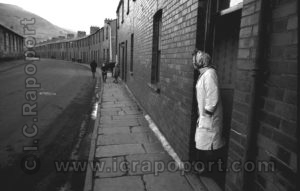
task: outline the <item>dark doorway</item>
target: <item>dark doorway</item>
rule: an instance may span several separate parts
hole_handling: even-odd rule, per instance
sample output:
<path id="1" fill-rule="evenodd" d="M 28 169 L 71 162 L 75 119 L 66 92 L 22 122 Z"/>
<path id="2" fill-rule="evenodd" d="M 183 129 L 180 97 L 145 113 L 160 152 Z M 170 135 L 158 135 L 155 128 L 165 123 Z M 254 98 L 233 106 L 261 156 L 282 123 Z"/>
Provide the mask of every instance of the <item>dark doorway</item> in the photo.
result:
<path id="1" fill-rule="evenodd" d="M 125 83 L 127 80 L 127 41 L 122 43 L 121 44 L 121 65 L 122 71 L 121 75 L 123 81 L 124 80 Z"/>
<path id="2" fill-rule="evenodd" d="M 197 34 L 197 43 L 196 47 L 201 50 L 203 50 L 212 56 L 212 61 L 217 67 L 217 71 L 220 85 L 220 89 L 223 108 L 223 131 L 227 144 L 229 139 L 233 101 L 237 56 L 239 44 L 239 36 L 241 16 L 241 8 L 236 9 L 229 9 L 225 12 L 219 12 L 215 11 L 209 12 L 205 15 L 202 10 L 198 11 Z M 196 95 L 194 91 L 192 114 L 192 118 L 190 158 L 193 161 L 201 161 L 200 156 L 196 156 L 196 150 L 194 140 L 195 129 L 198 116 Z M 224 189 L 225 176 L 225 172 L 219 173 L 219 172 L 211 177 Z M 228 143 L 222 152 L 223 164 L 227 164 Z M 198 78 L 198 72 L 195 70 L 194 79 L 194 86 Z M 214 4 L 211 4 L 211 10 L 216 10 Z M 209 17 L 206 15 L 212 15 Z M 206 30 L 202 29 L 206 27 Z"/>
<path id="3" fill-rule="evenodd" d="M 238 49 L 240 25 L 241 13 L 241 9 L 238 10 L 233 12 L 219 17 L 216 22 L 215 33 L 215 39 L 212 60 L 217 66 L 217 71 L 220 85 L 222 104 L 223 104 L 224 124 L 224 135 L 228 143 L 230 130 L 232 109 L 234 92 L 234 88 L 236 69 Z"/>

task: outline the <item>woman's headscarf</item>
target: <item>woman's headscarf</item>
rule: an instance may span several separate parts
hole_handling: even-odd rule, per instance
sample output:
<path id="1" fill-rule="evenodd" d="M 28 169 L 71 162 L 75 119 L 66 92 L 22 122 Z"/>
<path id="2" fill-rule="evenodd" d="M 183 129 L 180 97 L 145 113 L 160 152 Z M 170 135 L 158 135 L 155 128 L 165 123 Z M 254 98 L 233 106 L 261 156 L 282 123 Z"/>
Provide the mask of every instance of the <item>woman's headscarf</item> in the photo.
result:
<path id="1" fill-rule="evenodd" d="M 211 62 L 211 58 L 210 55 L 202 51 L 198 50 L 196 50 L 193 55 L 195 56 L 196 60 L 195 65 L 197 68 L 198 69 L 206 67 L 210 67 L 214 68 L 214 67 Z"/>

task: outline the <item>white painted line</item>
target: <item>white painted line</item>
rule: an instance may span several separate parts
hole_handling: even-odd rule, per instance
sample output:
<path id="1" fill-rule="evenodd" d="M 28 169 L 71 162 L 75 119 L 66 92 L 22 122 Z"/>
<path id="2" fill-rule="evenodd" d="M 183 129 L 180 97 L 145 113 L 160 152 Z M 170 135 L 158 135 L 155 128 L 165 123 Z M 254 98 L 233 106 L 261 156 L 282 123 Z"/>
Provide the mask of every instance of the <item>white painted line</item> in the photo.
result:
<path id="1" fill-rule="evenodd" d="M 94 107 L 92 114 L 91 113 L 91 118 L 94 120 L 96 120 L 98 111 L 98 102 L 95 103 L 93 109 Z"/>
<path id="2" fill-rule="evenodd" d="M 56 93 L 54 92 L 39 92 L 39 95 L 52 96 L 56 96 Z"/>
<path id="3" fill-rule="evenodd" d="M 184 170 L 184 165 L 183 163 L 178 156 L 174 150 L 163 135 L 159 130 L 158 128 L 149 115 L 145 115 L 145 117 L 149 124 L 149 126 L 151 129 L 155 134 L 158 138 L 162 144 L 164 148 L 173 159 L 174 159 L 180 170 Z"/>
<path id="4" fill-rule="evenodd" d="M 86 123 L 85 119 L 84 121 L 82 121 L 79 134 L 77 142 L 75 146 L 72 151 L 71 155 L 70 160 L 78 160 L 78 152 L 80 144 L 81 143 L 85 133 L 86 133 L 85 128 L 84 130 Z"/>

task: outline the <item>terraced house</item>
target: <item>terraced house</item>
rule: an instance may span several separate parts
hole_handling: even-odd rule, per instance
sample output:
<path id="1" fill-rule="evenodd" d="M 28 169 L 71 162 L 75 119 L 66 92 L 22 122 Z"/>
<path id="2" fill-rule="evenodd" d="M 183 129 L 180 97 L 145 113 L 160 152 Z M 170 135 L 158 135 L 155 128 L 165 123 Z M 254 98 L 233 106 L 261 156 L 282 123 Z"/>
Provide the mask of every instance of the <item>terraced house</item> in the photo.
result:
<path id="1" fill-rule="evenodd" d="M 5 26 L 0 24 L 0 61 L 3 60 L 19 58 L 23 56 L 24 54 L 23 48 L 24 44 L 24 37 L 13 30 L 13 29 L 5 27 Z"/>
<path id="2" fill-rule="evenodd" d="M 229 168 L 238 160 L 245 166 L 250 160 L 256 162 L 263 161 L 275 164 L 275 171 L 264 172 L 257 169 L 251 171 L 244 168 L 239 171 L 227 171 L 224 188 L 229 191 L 242 190 L 296 190 L 297 160 L 297 140 L 299 136 L 297 126 L 297 96 L 298 58 L 297 54 L 298 36 L 298 0 L 172 0 L 120 0 L 117 10 L 117 54 L 121 69 L 121 77 L 140 103 L 151 116 L 160 129 L 182 160 L 190 160 L 195 150 L 194 138 L 197 116 L 197 103 L 195 95 L 195 85 L 199 75 L 193 68 L 191 54 L 195 48 L 208 52 L 217 66 L 224 112 L 224 118 L 225 136 L 227 140 L 227 154 L 224 158 Z"/>

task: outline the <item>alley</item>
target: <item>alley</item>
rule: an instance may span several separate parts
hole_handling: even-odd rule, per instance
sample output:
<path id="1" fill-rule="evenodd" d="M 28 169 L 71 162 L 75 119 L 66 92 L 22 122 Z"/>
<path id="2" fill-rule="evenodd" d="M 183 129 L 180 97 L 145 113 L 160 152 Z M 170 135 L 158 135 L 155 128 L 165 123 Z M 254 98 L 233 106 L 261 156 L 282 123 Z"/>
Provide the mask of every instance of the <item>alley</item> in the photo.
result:
<path id="1" fill-rule="evenodd" d="M 160 142 L 149 127 L 149 125 L 144 116 L 142 111 L 127 90 L 123 83 L 114 84 L 111 77 L 104 86 L 100 111 L 99 124 L 97 128 L 97 139 L 94 158 L 106 166 L 100 171 L 96 171 L 93 175 L 94 183 L 93 190 L 102 191 L 128 190 L 135 191 L 141 191 L 145 190 L 150 191 L 156 190 L 173 191 L 193 191 L 192 187 L 184 175 L 176 168 L 176 164 L 170 156 L 165 150 Z M 206 189 L 202 186 L 201 190 Z M 172 163 L 174 168 L 170 167 Z"/>

